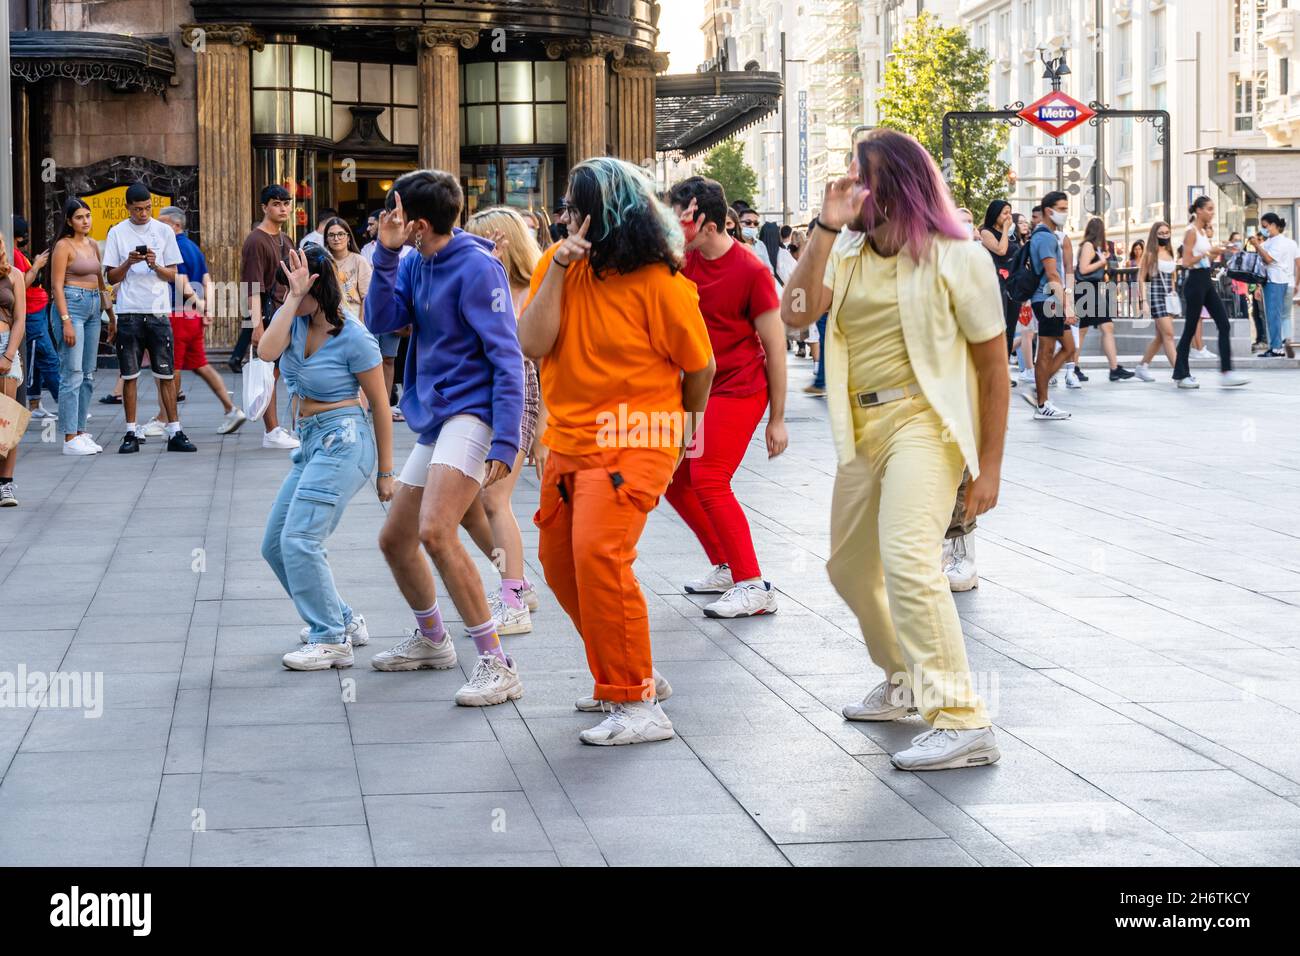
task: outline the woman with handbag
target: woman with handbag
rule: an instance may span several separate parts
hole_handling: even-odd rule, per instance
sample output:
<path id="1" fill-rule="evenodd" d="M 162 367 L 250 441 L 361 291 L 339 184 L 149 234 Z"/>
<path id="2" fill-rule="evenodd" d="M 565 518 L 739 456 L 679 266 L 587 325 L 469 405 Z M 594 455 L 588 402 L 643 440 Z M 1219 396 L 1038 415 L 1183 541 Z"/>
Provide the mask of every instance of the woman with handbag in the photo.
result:
<path id="1" fill-rule="evenodd" d="M 1155 324 L 1155 334 L 1136 370 L 1137 377 L 1144 382 L 1155 381 L 1149 366 L 1157 353 L 1163 349 L 1172 367 L 1177 363 L 1173 329 L 1173 318 L 1181 313 L 1181 305 L 1176 288 L 1177 261 L 1171 246 L 1172 234 L 1170 224 L 1158 221 L 1152 227 L 1138 271 L 1139 307 Z"/>
<path id="2" fill-rule="evenodd" d="M 1119 365 L 1113 327 L 1114 304 L 1112 286 L 1106 280 L 1107 261 L 1102 254 L 1106 244 L 1103 219 L 1094 216 L 1088 223 L 1079 250 L 1076 268 L 1074 291 L 1075 312 L 1079 319 L 1079 348 L 1080 354 L 1089 329 L 1098 328 L 1102 335 L 1102 348 L 1109 365 L 1109 379 L 1113 382 L 1133 379 L 1135 373 Z"/>
<path id="3" fill-rule="evenodd" d="M 1291 300 L 1296 285 L 1297 265 L 1300 261 L 1300 250 L 1294 240 L 1284 235 L 1287 222 L 1272 211 L 1261 216 L 1260 222 L 1269 237 L 1265 240 L 1260 234 L 1253 237 L 1252 242 L 1266 269 L 1263 291 L 1269 348 L 1261 357 L 1274 358 L 1286 357 L 1284 350 L 1284 338 L 1291 309 Z"/>
<path id="4" fill-rule="evenodd" d="M 24 381 L 20 353 L 25 331 L 26 301 L 23 274 L 15 271 L 9 260 L 3 235 L 0 233 L 0 395 L 9 400 L 14 400 L 19 385 Z M 12 484 L 18 452 L 16 439 L 7 453 L 0 457 L 0 507 L 13 507 L 19 504 Z"/>

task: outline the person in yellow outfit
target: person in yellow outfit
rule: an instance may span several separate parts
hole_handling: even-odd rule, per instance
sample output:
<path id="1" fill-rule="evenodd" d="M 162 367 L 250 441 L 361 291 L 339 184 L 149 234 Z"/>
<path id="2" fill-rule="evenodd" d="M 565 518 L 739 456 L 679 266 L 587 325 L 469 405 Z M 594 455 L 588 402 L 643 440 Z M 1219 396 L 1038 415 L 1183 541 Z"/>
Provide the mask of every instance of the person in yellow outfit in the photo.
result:
<path id="1" fill-rule="evenodd" d="M 839 464 L 831 504 L 831 552 L 827 567 L 833 585 L 857 616 L 872 660 L 886 677 L 862 702 L 843 708 L 847 720 L 888 721 L 919 712 L 931 728 L 891 759 L 897 769 L 913 771 L 989 765 L 1000 758 L 990 720 L 970 672 L 957 611 L 939 560 L 964 468 L 970 471 L 965 513 L 972 518 L 991 509 L 997 502 L 1009 397 L 1005 360 L 1005 328 L 996 273 L 989 258 L 961 224 L 934 162 L 914 138 L 891 130 L 874 129 L 858 142 L 849 175 L 828 185 L 821 211 L 783 295 L 782 318 L 789 325 L 803 328 L 829 309 L 825 345 L 828 404 Z"/>

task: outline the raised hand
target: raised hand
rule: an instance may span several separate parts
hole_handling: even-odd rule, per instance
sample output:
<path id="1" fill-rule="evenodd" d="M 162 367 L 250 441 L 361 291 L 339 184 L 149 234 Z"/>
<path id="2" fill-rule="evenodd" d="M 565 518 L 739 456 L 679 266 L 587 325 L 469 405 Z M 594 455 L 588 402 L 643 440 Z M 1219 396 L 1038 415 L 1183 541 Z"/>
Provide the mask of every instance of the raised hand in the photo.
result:
<path id="1" fill-rule="evenodd" d="M 393 192 L 395 204 L 394 209 L 381 211 L 376 231 L 379 242 L 387 248 L 396 252 L 404 245 L 408 243 L 415 231 L 415 224 L 407 221 L 403 208 L 400 193 Z"/>
<path id="2" fill-rule="evenodd" d="M 505 251 L 509 243 L 509 239 L 503 231 L 499 230 L 493 230 L 487 237 L 494 245 L 493 254 L 499 261 L 503 261 Z"/>
<path id="3" fill-rule="evenodd" d="M 317 277 L 309 272 L 306 256 L 291 247 L 288 251 L 288 263 L 281 262 L 280 267 L 286 278 L 289 289 L 289 295 L 295 299 L 301 299 L 309 290 Z"/>
<path id="4" fill-rule="evenodd" d="M 817 219 L 823 224 L 836 230 L 851 222 L 856 218 L 869 191 L 854 176 L 844 176 L 832 181 L 827 184 L 821 209 Z"/>
<path id="5" fill-rule="evenodd" d="M 571 262 L 587 257 L 592 244 L 585 239 L 592 218 L 587 214 L 578 230 L 569 233 L 558 245 L 554 254 L 554 259 L 561 267 L 567 267 Z"/>

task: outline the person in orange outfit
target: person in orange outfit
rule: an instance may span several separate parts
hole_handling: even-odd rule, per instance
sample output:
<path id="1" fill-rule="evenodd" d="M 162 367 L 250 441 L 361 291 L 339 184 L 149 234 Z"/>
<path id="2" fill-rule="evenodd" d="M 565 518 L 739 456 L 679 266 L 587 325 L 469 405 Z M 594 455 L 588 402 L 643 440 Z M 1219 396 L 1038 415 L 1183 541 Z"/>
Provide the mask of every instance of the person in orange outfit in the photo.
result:
<path id="1" fill-rule="evenodd" d="M 540 363 L 541 396 L 550 416 L 542 441 L 550 449 L 535 523 L 540 527 L 539 555 L 548 584 L 583 638 L 595 684 L 592 697 L 577 701 L 577 710 L 609 713 L 600 724 L 579 734 L 584 744 L 627 745 L 672 737 L 672 725 L 659 704 L 671 691 L 653 669 L 646 603 L 632 569 L 637 543 L 648 516 L 667 487 L 705 409 L 715 369 L 709 337 L 694 285 L 680 273 L 684 240 L 675 215 L 655 197 L 653 185 L 640 167 L 612 158 L 592 158 L 570 172 L 566 198 L 570 235 L 545 252 L 532 276 L 530 295 L 519 321 L 519 341 L 526 355 Z"/>

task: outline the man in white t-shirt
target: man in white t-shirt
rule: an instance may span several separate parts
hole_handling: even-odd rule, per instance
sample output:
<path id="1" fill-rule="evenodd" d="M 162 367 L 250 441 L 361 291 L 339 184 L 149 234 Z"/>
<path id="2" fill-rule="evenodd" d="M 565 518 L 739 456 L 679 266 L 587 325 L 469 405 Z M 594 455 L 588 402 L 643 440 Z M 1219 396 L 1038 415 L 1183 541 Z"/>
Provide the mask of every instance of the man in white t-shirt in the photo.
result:
<path id="1" fill-rule="evenodd" d="M 1300 264 L 1300 248 L 1294 240 L 1284 234 L 1286 222 L 1275 213 L 1269 212 L 1261 216 L 1260 223 L 1269 238 L 1263 239 L 1258 235 L 1252 237 L 1253 244 L 1266 266 L 1267 278 L 1263 289 L 1264 305 L 1269 337 L 1269 349 L 1260 357 L 1285 357 L 1285 338 L 1297 274 Z"/>
<path id="2" fill-rule="evenodd" d="M 176 280 L 176 266 L 183 262 L 173 228 L 151 217 L 152 201 L 148 187 L 138 182 L 128 187 L 125 197 L 128 218 L 114 225 L 108 232 L 103 257 L 109 283 L 117 286 L 115 300 L 117 319 L 116 349 L 123 386 L 123 405 L 128 428 L 118 453 L 138 453 L 140 441 L 136 422 L 137 384 L 143 352 L 148 349 L 152 373 L 159 386 L 159 401 L 166 419 L 167 451 L 192 452 L 197 450 L 181 429 L 176 399 L 171 312 L 171 284 Z"/>

